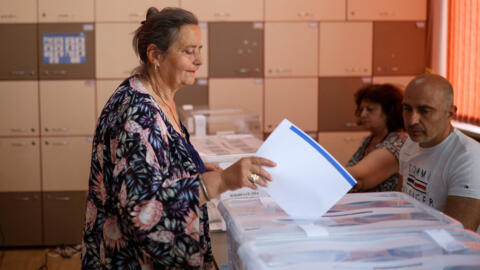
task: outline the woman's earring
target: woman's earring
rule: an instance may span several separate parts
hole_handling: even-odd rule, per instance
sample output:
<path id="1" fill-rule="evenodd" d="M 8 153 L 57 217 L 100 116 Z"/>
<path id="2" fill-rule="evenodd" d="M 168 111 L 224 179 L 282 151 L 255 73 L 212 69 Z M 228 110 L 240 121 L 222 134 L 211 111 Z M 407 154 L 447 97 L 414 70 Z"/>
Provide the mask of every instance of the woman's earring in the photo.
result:
<path id="1" fill-rule="evenodd" d="M 158 64 L 155 64 L 155 70 L 157 73 L 158 69 Z"/>

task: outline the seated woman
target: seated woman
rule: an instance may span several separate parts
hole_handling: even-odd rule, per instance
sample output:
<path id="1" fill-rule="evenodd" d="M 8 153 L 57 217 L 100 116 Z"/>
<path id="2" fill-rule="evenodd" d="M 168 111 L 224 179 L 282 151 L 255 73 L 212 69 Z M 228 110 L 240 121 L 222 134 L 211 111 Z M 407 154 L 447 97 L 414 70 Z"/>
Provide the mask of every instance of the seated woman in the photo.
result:
<path id="1" fill-rule="evenodd" d="M 356 92 L 354 96 L 357 107 L 355 113 L 358 118 L 358 123 L 372 133 L 363 140 L 362 144 L 349 161 L 346 168 L 358 183 L 353 189 L 353 191 L 391 191 L 396 190 L 398 182 L 398 160 L 399 152 L 407 137 L 403 132 L 402 107 L 402 101 L 403 95 L 402 91 L 390 84 L 383 84 L 381 85 L 370 85 L 360 89 Z"/>

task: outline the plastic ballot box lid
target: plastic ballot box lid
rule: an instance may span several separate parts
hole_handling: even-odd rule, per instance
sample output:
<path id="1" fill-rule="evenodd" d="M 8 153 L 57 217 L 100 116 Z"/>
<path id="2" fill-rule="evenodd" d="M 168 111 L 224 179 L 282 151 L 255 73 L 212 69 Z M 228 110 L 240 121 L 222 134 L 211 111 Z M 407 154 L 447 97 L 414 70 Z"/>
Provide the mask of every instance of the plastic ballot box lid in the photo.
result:
<path id="1" fill-rule="evenodd" d="M 274 241 L 257 241 L 247 242 L 238 249 L 239 257 L 243 264 L 243 269 L 268 270 L 300 269 L 304 270 L 313 269 L 399 269 L 480 269 L 480 236 L 473 232 L 461 229 L 436 229 L 426 231 L 391 233 L 386 234 L 334 237 L 329 238 Z"/>

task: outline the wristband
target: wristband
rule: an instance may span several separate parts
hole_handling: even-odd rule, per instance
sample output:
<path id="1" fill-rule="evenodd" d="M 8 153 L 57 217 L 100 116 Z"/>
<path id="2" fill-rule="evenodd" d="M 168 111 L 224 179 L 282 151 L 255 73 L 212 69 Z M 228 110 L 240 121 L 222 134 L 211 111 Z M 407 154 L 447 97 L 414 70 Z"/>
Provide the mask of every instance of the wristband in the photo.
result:
<path id="1" fill-rule="evenodd" d="M 199 175 L 199 182 L 202 189 L 204 193 L 205 197 L 208 200 L 206 201 L 210 201 L 210 198 L 208 193 L 204 182 L 202 178 Z"/>

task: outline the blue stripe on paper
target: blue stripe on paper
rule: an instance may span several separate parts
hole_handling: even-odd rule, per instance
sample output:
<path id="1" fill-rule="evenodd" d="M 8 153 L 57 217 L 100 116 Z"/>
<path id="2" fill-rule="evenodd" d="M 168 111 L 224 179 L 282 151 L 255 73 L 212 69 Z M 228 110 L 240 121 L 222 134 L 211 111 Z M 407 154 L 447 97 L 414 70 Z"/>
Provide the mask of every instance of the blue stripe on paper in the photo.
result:
<path id="1" fill-rule="evenodd" d="M 352 187 L 356 185 L 356 182 L 339 164 L 314 141 L 307 135 L 305 134 L 300 130 L 294 126 L 293 125 L 289 128 L 298 135 L 318 151 L 330 164 L 334 166 L 337 171 L 349 182 Z"/>

